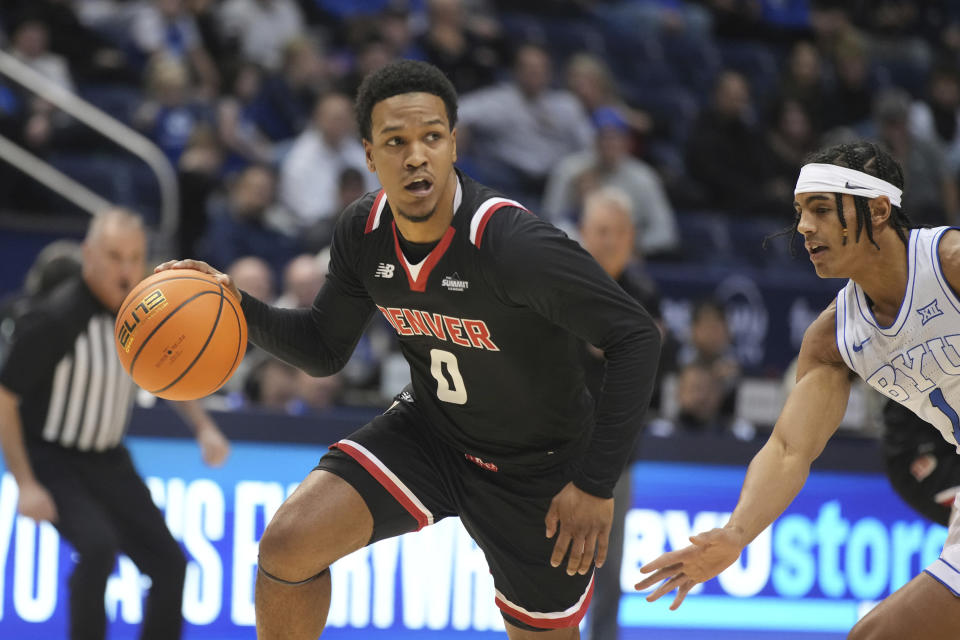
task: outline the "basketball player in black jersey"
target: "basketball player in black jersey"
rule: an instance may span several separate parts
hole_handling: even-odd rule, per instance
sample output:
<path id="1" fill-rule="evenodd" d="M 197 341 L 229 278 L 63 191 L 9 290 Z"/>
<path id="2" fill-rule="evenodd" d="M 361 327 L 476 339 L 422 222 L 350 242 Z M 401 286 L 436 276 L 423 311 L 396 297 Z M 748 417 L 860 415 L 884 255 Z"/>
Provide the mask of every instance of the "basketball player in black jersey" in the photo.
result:
<path id="1" fill-rule="evenodd" d="M 456 171 L 456 96 L 452 85 L 433 65 L 402 60 L 373 73 L 361 84 L 356 107 L 369 170 L 376 172 L 383 189 L 362 198 L 343 211 L 334 234 L 329 275 L 311 310 L 280 310 L 242 294 L 242 305 L 254 344 L 315 375 L 329 375 L 343 366 L 373 314 L 382 313 L 396 330 L 413 379 L 387 412 L 336 444 L 275 515 L 261 539 L 256 601 L 258 638 L 315 639 L 324 627 L 330 599 L 329 564 L 374 541 L 422 528 L 447 516 L 458 516 L 486 555 L 496 588 L 495 598 L 511 638 L 575 639 L 592 594 L 593 564 L 603 564 L 613 509 L 612 490 L 628 458 L 650 396 L 657 364 L 660 335 L 650 316 L 610 278 L 580 246 L 530 212 Z M 596 417 L 580 360 L 583 340 L 604 351 L 608 365 Z M 205 264 L 188 260 L 160 265 L 159 269 L 187 267 L 205 269 L 232 287 L 229 278 Z"/>

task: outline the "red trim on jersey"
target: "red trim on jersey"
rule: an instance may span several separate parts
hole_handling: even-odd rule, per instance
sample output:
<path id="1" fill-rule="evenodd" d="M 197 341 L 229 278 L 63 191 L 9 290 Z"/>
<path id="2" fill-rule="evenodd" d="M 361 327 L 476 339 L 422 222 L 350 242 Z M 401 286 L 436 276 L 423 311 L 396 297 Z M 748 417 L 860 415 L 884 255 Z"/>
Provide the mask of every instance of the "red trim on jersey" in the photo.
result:
<path id="1" fill-rule="evenodd" d="M 479 249 L 481 245 L 483 233 L 493 213 L 499 209 L 505 207 L 517 207 L 516 203 L 508 202 L 501 202 L 490 207 L 483 215 L 477 229 L 475 244 Z"/>
<path id="2" fill-rule="evenodd" d="M 424 292 L 431 272 L 450 245 L 455 234 L 455 230 L 451 225 L 446 232 L 439 242 L 428 255 L 420 269 L 418 276 L 415 280 L 409 270 L 408 262 L 403 254 L 395 221 L 392 221 L 396 256 L 406 272 L 410 289 L 419 292 Z"/>
<path id="3" fill-rule="evenodd" d="M 369 233 L 374 230 L 377 217 L 378 211 L 382 211 L 381 202 L 386 196 L 385 191 L 381 189 L 375 199 L 370 211 L 366 224 L 364 234 Z"/>
<path id="4" fill-rule="evenodd" d="M 391 478 L 372 460 L 361 451 L 344 440 L 330 445 L 331 449 L 339 449 L 355 460 L 381 484 L 410 514 L 418 522 L 418 530 L 430 525 L 430 514 L 424 512 L 408 497 L 397 483 Z"/>
<path id="5" fill-rule="evenodd" d="M 554 629 L 570 627 L 578 625 L 586 613 L 589 606 L 594 588 L 595 573 L 591 578 L 584 598 L 575 611 L 563 617 L 551 617 L 557 614 L 540 614 L 540 616 L 552 616 L 550 617 L 537 617 L 504 599 L 498 591 L 495 600 L 496 605 L 506 614 L 530 626 L 541 629 Z"/>

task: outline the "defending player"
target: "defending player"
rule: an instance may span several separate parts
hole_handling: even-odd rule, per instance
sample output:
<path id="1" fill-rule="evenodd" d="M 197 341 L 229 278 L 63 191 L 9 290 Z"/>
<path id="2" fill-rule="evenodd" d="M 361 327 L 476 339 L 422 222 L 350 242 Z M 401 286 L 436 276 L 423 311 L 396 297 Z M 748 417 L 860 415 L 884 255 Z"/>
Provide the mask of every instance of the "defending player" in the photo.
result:
<path id="1" fill-rule="evenodd" d="M 677 608 L 692 587 L 717 575 L 737 559 L 744 547 L 784 511 L 804 484 L 811 464 L 838 426 L 845 411 L 853 375 L 860 375 L 868 384 L 932 423 L 955 448 L 960 430 L 960 341 L 956 336 L 960 320 L 960 232 L 947 228 L 913 229 L 900 207 L 904 175 L 894 160 L 875 144 L 863 142 L 833 146 L 814 155 L 801 170 L 795 191 L 796 231 L 804 236 L 806 249 L 819 277 L 846 277 L 850 281 L 805 333 L 798 360 L 797 379 L 769 439 L 750 464 L 738 503 L 726 526 L 691 537 L 692 546 L 666 553 L 641 569 L 654 574 L 636 585 L 640 590 L 666 579 L 647 599 L 652 601 L 675 589 L 679 590 L 671 608 Z M 854 627 L 850 639 L 957 638 L 960 620 L 960 540 L 960 523 L 953 521 L 940 559 L 876 607 Z"/>
<path id="2" fill-rule="evenodd" d="M 440 71 L 426 63 L 399 61 L 371 74 L 360 88 L 356 109 L 369 169 L 375 171 L 384 190 L 367 195 L 343 211 L 336 227 L 327 282 L 308 311 L 274 309 L 244 294 L 242 304 L 253 343 L 317 376 L 340 370 L 373 314 L 382 313 L 396 329 L 413 381 L 388 411 L 334 446 L 275 515 L 261 541 L 256 596 L 258 638 L 315 639 L 324 626 L 330 599 L 329 564 L 373 541 L 419 529 L 456 514 L 486 555 L 496 587 L 496 599 L 511 638 L 578 639 L 577 625 L 588 607 L 592 589 L 592 564 L 604 562 L 613 507 L 612 490 L 626 462 L 651 393 L 661 340 L 652 319 L 573 241 L 520 206 L 456 171 L 456 94 Z M 596 417 L 579 359 L 582 339 L 603 350 L 608 360 L 606 380 Z M 184 261 L 158 267 L 196 267 L 218 273 L 203 263 Z"/>

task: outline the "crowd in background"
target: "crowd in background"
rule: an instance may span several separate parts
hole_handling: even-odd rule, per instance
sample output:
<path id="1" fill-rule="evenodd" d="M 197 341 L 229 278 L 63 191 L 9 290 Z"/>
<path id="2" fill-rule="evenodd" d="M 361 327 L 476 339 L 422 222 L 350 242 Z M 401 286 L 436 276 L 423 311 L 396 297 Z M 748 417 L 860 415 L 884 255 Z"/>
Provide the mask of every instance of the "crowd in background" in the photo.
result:
<path id="1" fill-rule="evenodd" d="M 645 261 L 683 261 L 691 253 L 683 216 L 704 209 L 732 220 L 757 219 L 776 227 L 790 226 L 793 185 L 805 154 L 825 144 L 864 136 L 881 142 L 906 170 L 904 209 L 918 223 L 956 224 L 960 218 L 960 6 L 948 1 L 887 0 L 843 2 L 832 0 L 573 0 L 366 0 L 4 0 L 0 5 L 0 47 L 47 78 L 95 104 L 151 139 L 175 166 L 180 184 L 178 255 L 201 258 L 232 275 L 242 289 L 272 304 L 307 307 L 323 282 L 333 224 L 343 207 L 379 185 L 367 167 L 352 113 L 352 101 L 362 76 L 397 57 L 425 59 L 445 71 L 459 91 L 458 166 L 579 238 L 600 237 L 589 250 L 603 263 L 604 255 L 626 252 L 626 266 L 646 288 L 647 307 L 658 316 L 656 286 L 642 273 Z M 340 404 L 382 404 L 409 376 L 390 327 L 377 316 L 343 373 L 318 380 L 253 350 L 217 401 L 224 408 L 262 407 L 292 413 L 310 413 Z M 141 165 L 55 107 L 0 78 L 0 132 L 106 197 L 157 219 L 157 186 Z M 735 391 L 741 375 L 722 308 L 706 299 L 694 309 L 689 337 L 667 340 L 660 368 L 669 378 L 671 416 L 653 421 L 651 432 L 714 431 L 752 439 L 753 427 L 735 419 Z M 0 162 L 0 200 L 4 209 L 60 214 L 73 208 Z M 618 211 L 610 217 L 582 215 L 585 199 L 599 190 L 611 195 L 601 205 Z"/>

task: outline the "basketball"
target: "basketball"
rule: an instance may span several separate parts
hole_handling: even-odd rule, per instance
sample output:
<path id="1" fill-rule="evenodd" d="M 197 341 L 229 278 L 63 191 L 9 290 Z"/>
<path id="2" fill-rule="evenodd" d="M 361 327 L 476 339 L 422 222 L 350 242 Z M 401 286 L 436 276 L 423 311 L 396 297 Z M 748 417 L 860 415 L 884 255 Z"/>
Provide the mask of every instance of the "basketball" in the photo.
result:
<path id="1" fill-rule="evenodd" d="M 121 305 L 115 324 L 115 346 L 122 365 L 137 385 L 156 396 L 171 400 L 190 400 L 204 397 L 219 389 L 236 370 L 244 355 L 247 342 L 247 326 L 237 298 L 211 275 L 188 269 L 173 269 L 153 274 L 136 285 Z"/>

